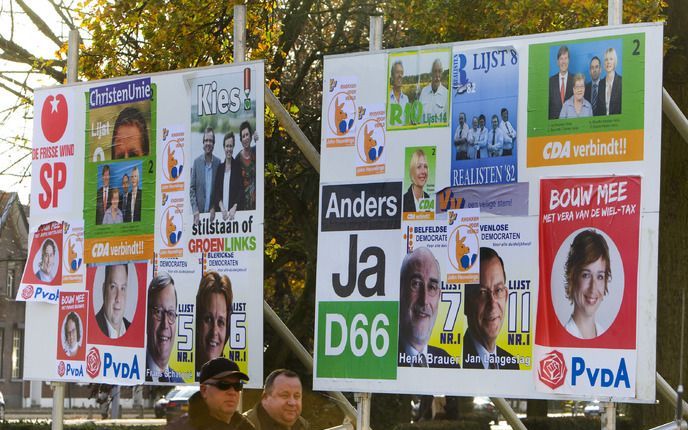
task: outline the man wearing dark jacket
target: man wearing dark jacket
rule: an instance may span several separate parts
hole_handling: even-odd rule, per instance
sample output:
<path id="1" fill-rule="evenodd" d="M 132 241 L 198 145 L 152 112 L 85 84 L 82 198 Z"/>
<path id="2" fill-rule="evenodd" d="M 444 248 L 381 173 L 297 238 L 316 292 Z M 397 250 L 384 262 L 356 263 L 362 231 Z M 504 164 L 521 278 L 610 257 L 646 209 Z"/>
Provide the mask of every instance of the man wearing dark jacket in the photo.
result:
<path id="1" fill-rule="evenodd" d="M 302 409 L 302 385 L 299 377 L 295 372 L 285 369 L 277 369 L 269 374 L 265 381 L 264 389 L 260 402 L 252 409 L 245 413 L 246 418 L 253 424 L 256 430 L 308 430 L 310 427 L 308 422 L 300 416 Z"/>
<path id="2" fill-rule="evenodd" d="M 167 428 L 171 430 L 254 430 L 253 425 L 237 411 L 241 391 L 243 387 L 243 381 L 248 381 L 248 376 L 240 370 L 236 363 L 223 357 L 219 357 L 209 361 L 202 366 L 200 376 L 200 391 L 194 394 L 189 400 L 189 412 L 168 424 Z"/>

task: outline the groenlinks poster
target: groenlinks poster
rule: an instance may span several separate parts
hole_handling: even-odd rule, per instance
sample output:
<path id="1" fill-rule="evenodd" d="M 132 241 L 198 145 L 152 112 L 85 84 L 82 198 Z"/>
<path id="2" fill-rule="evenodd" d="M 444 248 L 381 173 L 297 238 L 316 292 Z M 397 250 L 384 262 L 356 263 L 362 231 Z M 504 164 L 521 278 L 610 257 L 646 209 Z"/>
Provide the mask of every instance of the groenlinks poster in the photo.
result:
<path id="1" fill-rule="evenodd" d="M 370 52 L 326 57 L 323 77 L 322 140 L 315 336 L 314 389 L 415 394 L 472 395 L 553 399 L 605 397 L 645 402 L 654 401 L 654 353 L 658 214 L 659 154 L 646 143 L 660 141 L 661 77 L 651 65 L 661 61 L 661 26 L 646 24 Z M 603 250 L 590 255 L 591 242 Z M 650 319 L 639 325 L 639 314 Z"/>
<path id="2" fill-rule="evenodd" d="M 253 62 L 234 66 L 218 66 L 56 87 L 37 90 L 36 111 L 42 113 L 34 125 L 33 171 L 38 172 L 31 198 L 40 209 L 32 213 L 30 258 L 17 299 L 28 300 L 24 379 L 111 383 L 122 385 L 197 383 L 201 364 L 220 355 L 235 360 L 256 388 L 262 385 L 263 164 L 264 156 L 263 111 L 263 63 Z"/>

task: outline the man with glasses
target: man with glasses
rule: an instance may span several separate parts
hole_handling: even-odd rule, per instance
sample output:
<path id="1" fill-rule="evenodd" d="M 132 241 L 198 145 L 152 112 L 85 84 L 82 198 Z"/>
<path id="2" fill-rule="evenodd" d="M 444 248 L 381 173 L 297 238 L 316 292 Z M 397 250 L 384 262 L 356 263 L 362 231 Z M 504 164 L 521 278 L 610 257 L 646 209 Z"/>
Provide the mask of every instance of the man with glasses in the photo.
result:
<path id="1" fill-rule="evenodd" d="M 169 360 L 176 334 L 176 320 L 177 296 L 174 281 L 168 273 L 159 271 L 158 276 L 154 277 L 149 286 L 148 292 L 147 339 L 147 351 L 146 360 L 147 364 L 146 381 L 159 382 L 169 382 L 178 383 L 184 381 L 178 373 L 169 367 Z"/>
<path id="2" fill-rule="evenodd" d="M 220 159 L 213 154 L 215 139 L 214 128 L 208 127 L 204 130 L 202 143 L 203 153 L 195 159 L 192 168 L 189 188 L 191 208 L 192 207 L 194 224 L 198 223 L 200 219 L 200 213 L 209 213 L 211 206 L 211 199 L 213 183 L 213 179 L 220 165 Z"/>
<path id="3" fill-rule="evenodd" d="M 167 428 L 173 430 L 200 430 L 204 429 L 223 430 L 254 430 L 254 426 L 244 417 L 237 410 L 244 381 L 248 381 L 248 376 L 240 370 L 236 363 L 223 357 L 218 357 L 207 362 L 202 366 L 199 380 L 200 384 L 200 391 L 194 394 L 189 400 L 189 408 L 188 413 L 169 424 Z"/>
<path id="4" fill-rule="evenodd" d="M 398 365 L 404 367 L 424 367 L 447 368 L 460 367 L 459 358 L 450 356 L 445 350 L 428 344 L 437 315 L 441 292 L 440 282 L 441 278 L 439 263 L 430 250 L 425 247 L 420 247 L 405 256 L 401 266 L 400 283 L 400 307 L 399 348 Z"/>
<path id="5" fill-rule="evenodd" d="M 480 284 L 466 284 L 466 305 L 464 309 L 468 322 L 468 326 L 463 341 L 463 367 L 478 369 L 502 369 L 519 370 L 517 358 L 495 344 L 504 322 L 506 305 L 508 292 L 503 260 L 492 248 L 480 247 Z"/>

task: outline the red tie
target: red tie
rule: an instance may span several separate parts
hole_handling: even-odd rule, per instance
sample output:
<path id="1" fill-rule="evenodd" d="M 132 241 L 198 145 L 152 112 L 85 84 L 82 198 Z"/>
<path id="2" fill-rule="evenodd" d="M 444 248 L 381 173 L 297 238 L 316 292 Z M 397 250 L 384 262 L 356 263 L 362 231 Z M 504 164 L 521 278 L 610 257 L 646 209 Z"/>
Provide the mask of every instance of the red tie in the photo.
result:
<path id="1" fill-rule="evenodd" d="M 564 77 L 561 77 L 560 96 L 562 104 L 563 104 L 564 100 L 565 92 Z"/>

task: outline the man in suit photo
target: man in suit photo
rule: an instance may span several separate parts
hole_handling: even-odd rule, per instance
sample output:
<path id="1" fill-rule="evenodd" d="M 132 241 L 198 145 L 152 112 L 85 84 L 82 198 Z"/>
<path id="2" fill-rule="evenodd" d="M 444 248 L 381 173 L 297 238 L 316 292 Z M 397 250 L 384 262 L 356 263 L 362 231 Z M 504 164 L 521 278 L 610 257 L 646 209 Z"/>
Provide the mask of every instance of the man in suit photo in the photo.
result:
<path id="1" fill-rule="evenodd" d="M 601 61 L 596 55 L 590 60 L 589 69 L 591 80 L 590 82 L 586 83 L 585 88 L 584 98 L 589 101 L 592 106 L 593 116 L 598 116 L 605 115 L 605 109 L 603 101 L 603 97 L 599 96 L 604 93 L 601 87 Z"/>
<path id="2" fill-rule="evenodd" d="M 105 213 L 111 202 L 110 189 L 110 166 L 106 164 L 102 168 L 101 175 L 102 183 L 102 187 L 98 189 L 97 193 L 96 208 L 96 225 L 102 224 L 103 218 Z"/>
<path id="3" fill-rule="evenodd" d="M 519 370 L 519 365 L 515 357 L 495 344 L 506 316 L 505 312 L 508 292 L 504 267 L 502 258 L 492 248 L 480 247 L 480 284 L 466 284 L 466 302 L 464 310 L 468 322 L 468 326 L 463 341 L 463 367 L 477 369 L 498 369 Z"/>
<path id="4" fill-rule="evenodd" d="M 564 102 L 573 95 L 573 80 L 572 75 L 569 71 L 569 50 L 566 45 L 562 45 L 559 49 L 557 55 L 557 63 L 559 68 L 559 72 L 550 77 L 549 84 L 549 119 L 558 119 Z"/>
<path id="5" fill-rule="evenodd" d="M 101 331 L 108 337 L 112 339 L 116 339 L 124 335 L 131 324 L 124 316 L 126 308 L 128 281 L 128 264 L 114 264 L 105 267 L 105 275 L 102 287 L 103 305 L 96 315 L 96 321 Z"/>
<path id="6" fill-rule="evenodd" d="M 194 160 L 192 169 L 189 189 L 190 195 L 190 201 L 193 213 L 194 225 L 199 222 L 201 213 L 208 213 L 211 208 L 211 198 L 214 178 L 221 162 L 219 158 L 213 155 L 213 151 L 215 143 L 215 136 L 213 128 L 207 127 L 204 131 L 202 144 L 203 148 L 203 153 Z"/>
<path id="7" fill-rule="evenodd" d="M 401 266 L 400 283 L 399 350 L 398 365 L 402 367 L 417 367 L 456 368 L 460 367 L 459 357 L 452 357 L 443 349 L 428 344 L 437 317 L 441 294 L 441 278 L 439 262 L 428 248 L 422 247 L 414 250 L 406 255 Z"/>

